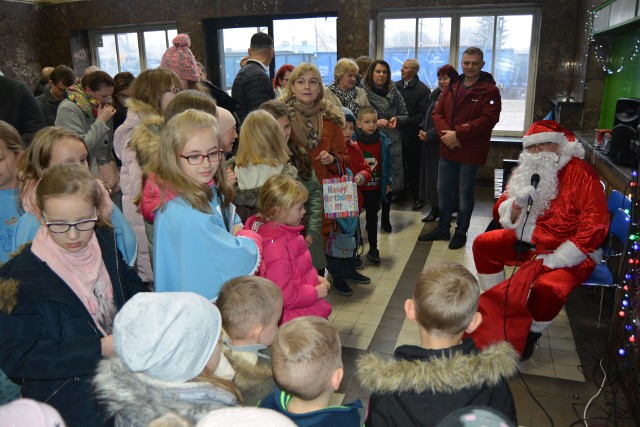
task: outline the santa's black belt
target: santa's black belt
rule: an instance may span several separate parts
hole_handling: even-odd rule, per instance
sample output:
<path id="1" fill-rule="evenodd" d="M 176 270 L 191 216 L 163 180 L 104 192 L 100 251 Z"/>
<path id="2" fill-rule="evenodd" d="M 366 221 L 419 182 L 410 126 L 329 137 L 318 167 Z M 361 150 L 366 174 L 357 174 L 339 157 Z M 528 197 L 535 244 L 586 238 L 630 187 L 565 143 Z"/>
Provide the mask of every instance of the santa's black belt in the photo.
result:
<path id="1" fill-rule="evenodd" d="M 529 242 L 526 242 L 521 240 L 517 240 L 514 244 L 513 247 L 515 252 L 520 254 L 529 252 L 530 251 L 534 249 L 535 249 L 535 245 Z"/>

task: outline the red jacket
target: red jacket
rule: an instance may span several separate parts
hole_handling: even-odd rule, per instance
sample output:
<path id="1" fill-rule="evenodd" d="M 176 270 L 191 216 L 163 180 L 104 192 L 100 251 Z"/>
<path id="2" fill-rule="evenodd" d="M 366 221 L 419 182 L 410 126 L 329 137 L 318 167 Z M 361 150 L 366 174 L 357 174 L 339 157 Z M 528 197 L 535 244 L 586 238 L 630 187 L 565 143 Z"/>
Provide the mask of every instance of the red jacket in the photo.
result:
<path id="1" fill-rule="evenodd" d="M 482 71 L 479 81 L 468 89 L 464 96 L 456 106 L 455 101 L 456 95 L 464 79 L 463 75 L 446 87 L 434 109 L 432 116 L 436 129 L 441 137 L 444 130 L 454 130 L 462 147 L 454 150 L 449 149 L 444 143 L 440 142 L 440 157 L 450 161 L 469 164 L 481 165 L 486 163 L 489 149 L 492 130 L 499 120 L 501 109 L 501 98 L 500 93 L 491 74 Z"/>
<path id="2" fill-rule="evenodd" d="M 355 177 L 359 172 L 364 177 L 364 181 L 362 185 L 358 187 L 358 207 L 361 212 L 363 205 L 362 186 L 369 182 L 372 176 L 371 173 L 371 167 L 366 161 L 356 140 L 351 140 L 346 144 L 349 157 L 349 167 Z"/>
<path id="3" fill-rule="evenodd" d="M 281 289 L 283 297 L 283 312 L 281 320 L 281 324 L 298 317 L 305 316 L 317 316 L 327 318 L 331 312 L 331 305 L 324 298 L 319 298 L 315 288 L 319 283 L 318 274 L 313 266 L 311 256 L 305 240 L 301 234 L 303 226 L 293 227 L 281 223 L 267 222 L 258 214 L 249 218 L 244 226 L 245 230 L 253 230 L 263 237 L 263 263 L 260 269 L 259 275 L 272 281 Z"/>

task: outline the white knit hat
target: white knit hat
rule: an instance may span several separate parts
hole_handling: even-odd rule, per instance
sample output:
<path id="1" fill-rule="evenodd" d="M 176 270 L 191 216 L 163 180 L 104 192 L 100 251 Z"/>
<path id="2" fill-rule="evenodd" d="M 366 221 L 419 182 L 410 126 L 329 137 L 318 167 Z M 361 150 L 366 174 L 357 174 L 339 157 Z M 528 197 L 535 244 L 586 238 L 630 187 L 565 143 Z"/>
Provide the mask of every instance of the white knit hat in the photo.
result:
<path id="1" fill-rule="evenodd" d="M 228 408 L 218 409 L 211 412 L 202 418 L 196 425 L 196 427 L 213 427 L 217 426 L 236 427 L 251 427 L 255 426 L 268 427 L 294 427 L 296 424 L 284 415 L 270 409 L 249 407 L 230 407 Z"/>
<path id="2" fill-rule="evenodd" d="M 156 379 L 167 381 L 183 382 L 193 379 L 201 373 L 214 351 L 221 333 L 221 318 L 217 307 L 205 298 L 197 294 L 188 292 L 169 292 L 165 293 L 139 293 L 126 303 L 115 318 L 113 331 L 115 352 L 131 371 L 143 373 Z"/>
<path id="3" fill-rule="evenodd" d="M 4 427 L 20 427 L 24 426 L 37 427 L 64 427 L 65 424 L 57 411 L 52 407 L 44 403 L 25 398 L 16 400 L 4 405 L 0 406 L 0 424 Z"/>

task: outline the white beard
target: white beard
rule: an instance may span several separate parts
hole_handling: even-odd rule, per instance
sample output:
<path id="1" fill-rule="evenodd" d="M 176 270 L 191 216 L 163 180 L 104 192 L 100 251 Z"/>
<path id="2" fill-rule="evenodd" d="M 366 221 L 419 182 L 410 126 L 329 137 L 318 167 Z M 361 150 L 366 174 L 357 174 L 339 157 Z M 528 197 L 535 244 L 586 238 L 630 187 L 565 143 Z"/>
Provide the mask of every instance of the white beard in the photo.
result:
<path id="1" fill-rule="evenodd" d="M 552 200 L 557 196 L 558 188 L 558 183 L 557 174 L 560 168 L 558 164 L 559 158 L 557 154 L 548 152 L 534 153 L 530 153 L 525 150 L 521 154 L 519 158 L 519 165 L 512 173 L 508 183 L 508 195 L 514 195 L 521 189 L 532 185 L 531 178 L 533 174 L 538 174 L 541 178 L 537 186 L 536 197 L 531 207 L 530 216 L 529 220 L 534 219 L 545 212 L 549 207 Z"/>

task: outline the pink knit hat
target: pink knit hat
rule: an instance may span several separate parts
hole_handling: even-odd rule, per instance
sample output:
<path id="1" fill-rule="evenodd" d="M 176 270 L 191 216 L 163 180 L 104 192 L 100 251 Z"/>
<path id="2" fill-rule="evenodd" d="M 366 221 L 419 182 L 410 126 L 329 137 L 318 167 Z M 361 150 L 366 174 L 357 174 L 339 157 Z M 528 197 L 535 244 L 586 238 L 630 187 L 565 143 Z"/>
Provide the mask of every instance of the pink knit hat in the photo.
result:
<path id="1" fill-rule="evenodd" d="M 191 43 L 189 36 L 186 34 L 178 34 L 172 41 L 173 45 L 166 50 L 161 61 L 160 67 L 174 71 L 182 80 L 200 82 L 200 76 L 198 72 L 196 61 L 190 49 Z"/>

